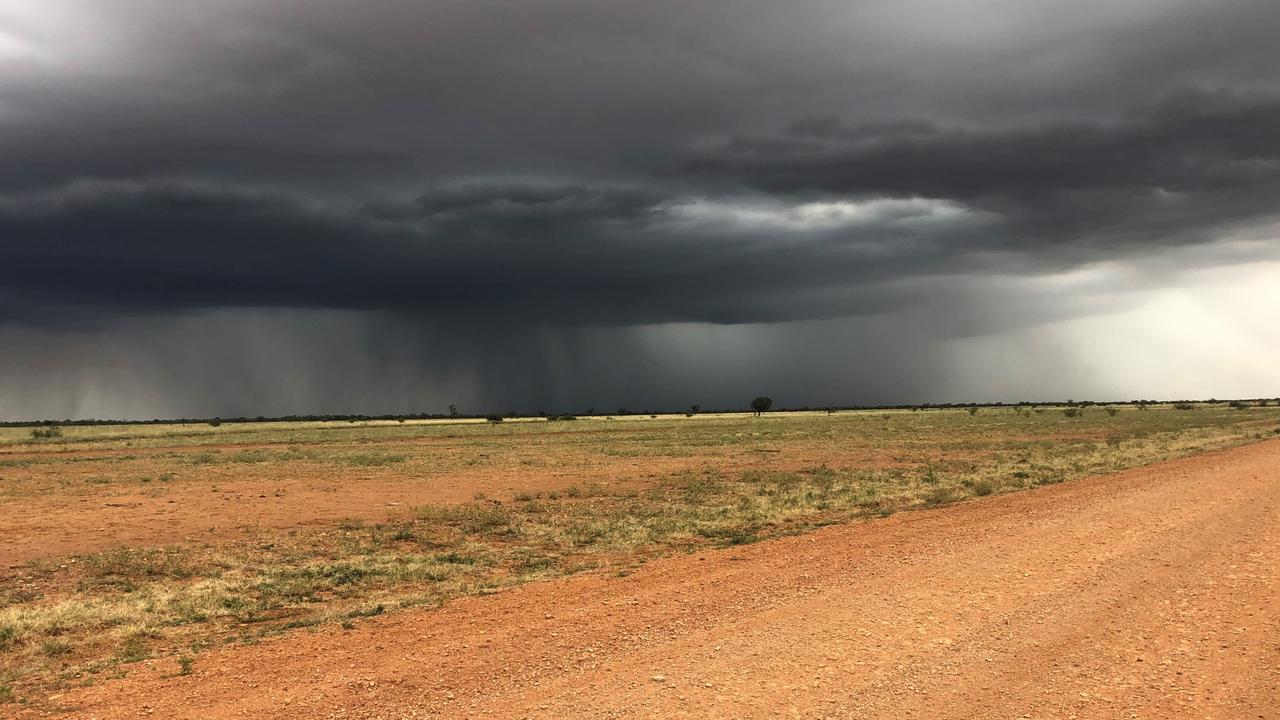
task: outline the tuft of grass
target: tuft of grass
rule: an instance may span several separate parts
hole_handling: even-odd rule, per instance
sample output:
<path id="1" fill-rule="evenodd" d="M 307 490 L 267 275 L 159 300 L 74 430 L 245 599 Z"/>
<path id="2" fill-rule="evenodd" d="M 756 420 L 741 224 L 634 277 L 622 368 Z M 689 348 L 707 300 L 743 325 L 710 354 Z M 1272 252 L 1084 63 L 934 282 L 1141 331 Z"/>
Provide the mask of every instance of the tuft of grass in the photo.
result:
<path id="1" fill-rule="evenodd" d="M 412 526 L 407 524 L 397 527 L 388 537 L 389 540 L 395 542 L 408 542 L 416 539 L 416 535 Z"/>
<path id="2" fill-rule="evenodd" d="M 981 497 L 990 495 L 996 491 L 997 487 L 996 483 L 990 479 L 984 478 L 968 481 L 966 484 L 973 495 Z"/>
<path id="3" fill-rule="evenodd" d="M 385 605 L 380 603 L 367 607 L 351 611 L 346 614 L 348 619 L 371 617 L 383 614 L 386 609 Z"/>
<path id="4" fill-rule="evenodd" d="M 512 513 L 501 506 L 469 504 L 457 506 L 427 506 L 418 509 L 418 515 L 423 522 L 454 528 L 466 534 L 475 535 L 508 535 L 513 531 L 512 526 L 516 519 Z"/>
<path id="5" fill-rule="evenodd" d="M 222 461 L 219 453 L 211 451 L 207 451 L 192 454 L 185 457 L 184 462 L 191 465 L 201 465 L 216 464 Z"/>
<path id="6" fill-rule="evenodd" d="M 761 539 L 754 530 L 738 527 L 724 527 L 715 525 L 698 529 L 697 534 L 726 546 L 733 546 L 757 542 Z"/>
<path id="7" fill-rule="evenodd" d="M 451 552 L 437 556 L 440 562 L 455 564 L 463 564 L 468 565 L 477 563 L 477 559 L 474 557 L 462 555 L 457 552 Z"/>
<path id="8" fill-rule="evenodd" d="M 83 585 L 94 585 L 131 590 L 139 580 L 172 579 L 185 579 L 193 576 L 196 571 L 190 561 L 190 551 L 180 548 L 157 549 L 151 548 L 131 548 L 122 546 L 85 557 L 81 566 L 84 573 Z"/>
<path id="9" fill-rule="evenodd" d="M 146 641 L 147 639 L 143 634 L 135 633 L 126 637 L 117 651 L 116 656 L 117 660 L 122 663 L 131 663 L 138 662 L 145 659 L 151 655 Z"/>
<path id="10" fill-rule="evenodd" d="M 17 645 L 23 634 L 22 628 L 15 623 L 4 622 L 0 622 L 0 651 L 5 651 Z"/>
<path id="11" fill-rule="evenodd" d="M 194 658 L 188 655 L 180 655 L 177 661 L 179 665 L 179 675 L 184 676 L 192 675 L 194 664 Z"/>
<path id="12" fill-rule="evenodd" d="M 929 507 L 947 505 L 963 498 L 962 494 L 952 487 L 936 487 L 928 490 L 922 497 L 924 506 Z"/>
<path id="13" fill-rule="evenodd" d="M 403 462 L 408 458 L 403 454 L 380 452 L 369 452 L 340 456 L 336 461 L 342 464 L 358 467 L 378 467 L 387 466 Z"/>
<path id="14" fill-rule="evenodd" d="M 70 653 L 71 649 L 70 643 L 57 639 L 45 640 L 41 645 L 41 653 L 47 657 L 52 658 L 60 658 Z"/>

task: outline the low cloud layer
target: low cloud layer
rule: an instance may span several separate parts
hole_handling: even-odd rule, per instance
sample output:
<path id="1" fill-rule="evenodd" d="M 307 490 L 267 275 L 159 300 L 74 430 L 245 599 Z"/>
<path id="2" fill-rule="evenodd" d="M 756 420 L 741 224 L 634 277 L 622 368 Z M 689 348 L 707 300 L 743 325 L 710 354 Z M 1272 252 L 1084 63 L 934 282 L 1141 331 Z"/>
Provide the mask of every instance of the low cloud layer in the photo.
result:
<path id="1" fill-rule="evenodd" d="M 411 395 L 414 404 L 443 406 L 459 395 L 488 409 L 677 402 L 705 387 L 705 404 L 728 404 L 760 387 L 783 387 L 796 404 L 914 401 L 962 395 L 962 385 L 994 388 L 947 343 L 1037 343 L 1035 329 L 1123 314 L 1185 284 L 1189 268 L 1234 267 L 1251 278 L 1280 252 L 1274 198 L 1280 196 L 1280 54 L 1267 37 L 1280 23 L 1280 6 L 1256 0 L 1061 4 L 984 2 L 737 3 L 414 3 L 387 0 L 354 10 L 342 3 L 129 0 L 111 6 L 67 0 L 0 3 L 0 365 L 6 374 L 0 416 L 91 414 L 259 414 L 254 399 L 271 398 L 267 412 L 362 411 Z M 1065 370 L 1039 359 L 1020 392 L 1056 394 Z M 202 343 L 238 351 L 196 373 L 177 370 Z M 1102 271 L 1126 284 L 1059 291 L 1056 279 Z M 84 400 L 100 378 L 149 401 Z M 816 352 L 858 361 L 856 380 L 837 362 L 778 359 Z M 1245 387 L 1253 372 L 1225 367 L 1211 385 Z M 259 361 L 271 365 L 288 392 L 263 394 Z M 365 384 L 334 381 L 348 372 L 383 378 Z M 1102 369 L 1081 389 L 1115 387 Z M 321 346 L 332 363 L 307 360 Z"/>

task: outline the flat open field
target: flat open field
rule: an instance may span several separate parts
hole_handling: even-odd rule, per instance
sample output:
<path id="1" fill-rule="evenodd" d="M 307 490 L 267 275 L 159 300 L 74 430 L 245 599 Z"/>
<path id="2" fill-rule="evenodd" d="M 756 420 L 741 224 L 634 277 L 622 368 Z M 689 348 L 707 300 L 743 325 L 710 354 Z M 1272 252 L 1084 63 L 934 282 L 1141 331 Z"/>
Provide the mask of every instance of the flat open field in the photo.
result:
<path id="1" fill-rule="evenodd" d="M 165 717 L 649 716 L 762 717 L 792 710 L 800 716 L 965 716 L 963 701 L 1048 717 L 1129 717 L 1120 711 L 1145 698 L 1161 717 L 1212 705 L 1215 717 L 1256 717 L 1276 693 L 1276 534 L 1280 448 L 1274 441 L 1106 477 L 1090 477 L 1275 438 L 1280 412 L 1215 407 L 1092 409 L 1071 418 L 1060 408 L 907 411 L 597 419 L 549 423 L 321 423 L 68 428 L 61 439 L 33 440 L 27 428 L 0 431 L 0 715 L 136 716 L 148 708 Z M 1027 491 L 953 506 L 958 500 Z"/>

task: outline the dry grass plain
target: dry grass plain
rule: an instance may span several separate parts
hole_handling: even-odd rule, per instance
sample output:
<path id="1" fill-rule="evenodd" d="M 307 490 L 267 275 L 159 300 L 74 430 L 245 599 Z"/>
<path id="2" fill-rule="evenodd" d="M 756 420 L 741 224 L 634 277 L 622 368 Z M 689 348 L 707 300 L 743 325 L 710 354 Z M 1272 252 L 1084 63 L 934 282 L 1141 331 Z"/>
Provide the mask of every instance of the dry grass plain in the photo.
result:
<path id="1" fill-rule="evenodd" d="M 564 422 L 445 423 L 407 422 L 111 426 L 67 428 L 62 438 L 33 439 L 28 428 L 0 428 L 0 703 L 34 712 L 55 711 L 62 691 L 127 675 L 145 661 L 165 658 L 178 674 L 192 671 L 207 649 L 310 628 L 351 628 L 367 617 L 406 607 L 435 607 L 459 596 L 487 594 L 530 581 L 578 573 L 627 574 L 650 559 L 804 532 L 824 526 L 1077 479 L 1276 436 L 1277 408 L 1203 405 L 1191 410 L 1092 407 L 1071 418 L 1062 408 L 899 411 L 598 418 Z"/>

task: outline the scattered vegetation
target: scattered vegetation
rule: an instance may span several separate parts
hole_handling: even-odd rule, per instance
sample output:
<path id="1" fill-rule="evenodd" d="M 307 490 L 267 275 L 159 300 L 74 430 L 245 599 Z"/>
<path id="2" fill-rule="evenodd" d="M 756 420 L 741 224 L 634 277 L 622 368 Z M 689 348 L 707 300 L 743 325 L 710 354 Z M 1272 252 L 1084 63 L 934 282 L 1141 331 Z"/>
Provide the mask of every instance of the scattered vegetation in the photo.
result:
<path id="1" fill-rule="evenodd" d="M 149 471 L 138 487 L 164 488 L 153 480 L 165 474 L 174 483 L 207 471 L 251 472 L 259 464 L 273 474 L 288 462 L 326 467 L 386 467 L 388 475 L 437 467 L 441 475 L 482 461 L 520 469 L 520 461 L 557 451 L 557 467 L 597 469 L 614 458 L 693 458 L 692 467 L 627 483 L 597 483 L 589 477 L 555 491 L 516 489 L 458 505 L 424 506 L 394 523 L 345 522 L 303 530 L 264 530 L 232 542 L 192 542 L 157 548 L 115 548 L 85 555 L 30 563 L 0 580 L 0 678 L 8 697 L 36 695 L 32 690 L 89 681 L 97 674 L 150 657 L 175 657 L 179 674 L 191 673 L 200 648 L 328 623 L 353 626 L 359 619 L 401 607 L 434 606 L 451 598 L 590 569 L 623 570 L 644 559 L 705 548 L 738 545 L 828 525 L 1040 486 L 1248 441 L 1276 431 L 1276 412 L 1253 405 L 1239 410 L 1220 406 L 1186 414 L 1155 405 L 1145 412 L 1091 413 L 1043 413 L 1044 407 L 989 408 L 975 415 L 967 407 L 928 412 L 820 413 L 754 422 L 746 418 L 587 419 L 559 429 L 536 423 L 372 427 L 344 435 L 335 447 L 307 443 L 318 432 L 331 442 L 336 429 L 265 430 L 248 438 L 250 449 L 189 449 L 166 458 L 178 474 Z M 728 471 L 721 458 L 760 457 L 756 467 Z M 13 469 L 44 478 L 52 466 Z M 94 462 L 121 462 L 117 453 Z"/>
<path id="2" fill-rule="evenodd" d="M 63 431 L 61 427 L 54 425 L 31 428 L 30 435 L 33 439 L 54 439 L 63 437 Z"/>
<path id="3" fill-rule="evenodd" d="M 375 467 L 391 465 L 405 461 L 406 455 L 397 453 L 377 452 L 357 453 L 340 457 L 338 462 L 358 467 Z"/>

